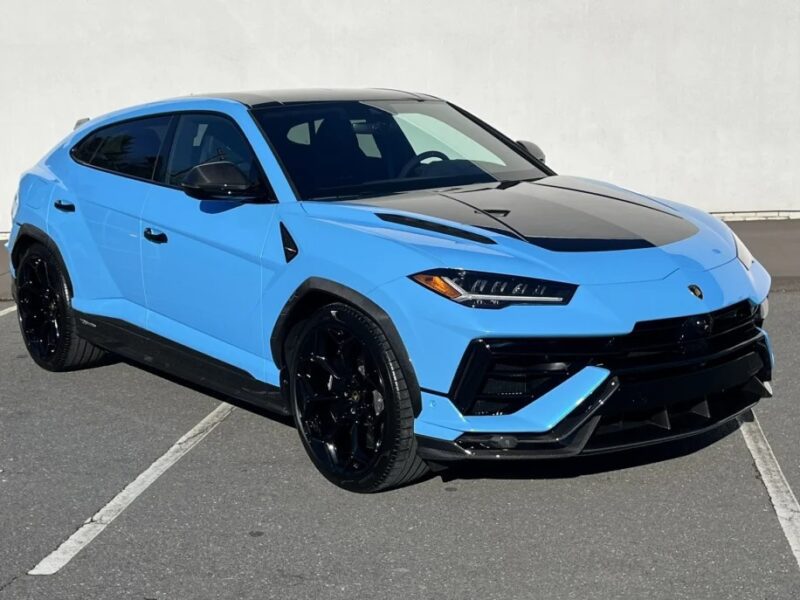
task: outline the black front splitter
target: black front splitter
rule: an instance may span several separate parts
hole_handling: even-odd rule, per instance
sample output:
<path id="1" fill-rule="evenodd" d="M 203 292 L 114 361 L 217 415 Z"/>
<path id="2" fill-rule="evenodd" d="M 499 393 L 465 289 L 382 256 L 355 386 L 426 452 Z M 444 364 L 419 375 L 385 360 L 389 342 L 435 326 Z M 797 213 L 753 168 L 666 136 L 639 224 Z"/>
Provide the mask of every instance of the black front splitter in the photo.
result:
<path id="1" fill-rule="evenodd" d="M 616 452 L 659 444 L 705 434 L 730 422 L 749 410 L 763 397 L 769 395 L 769 388 L 755 378 L 746 386 L 723 397 L 702 401 L 699 412 L 692 412 L 698 407 L 686 408 L 670 426 L 654 424 L 615 431 L 613 424 L 609 425 L 602 415 L 605 402 L 615 391 L 617 387 L 607 388 L 597 397 L 597 401 L 582 417 L 575 427 L 561 427 L 542 434 L 508 433 L 466 433 L 451 441 L 417 435 L 419 456 L 433 463 L 447 463 L 474 460 L 525 460 L 559 458 Z"/>

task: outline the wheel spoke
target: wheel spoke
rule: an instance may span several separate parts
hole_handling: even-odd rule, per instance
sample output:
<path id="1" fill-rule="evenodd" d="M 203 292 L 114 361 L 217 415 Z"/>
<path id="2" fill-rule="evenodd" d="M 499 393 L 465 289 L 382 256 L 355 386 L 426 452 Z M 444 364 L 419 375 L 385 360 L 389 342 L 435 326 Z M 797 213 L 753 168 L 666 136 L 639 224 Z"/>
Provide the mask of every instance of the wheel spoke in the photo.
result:
<path id="1" fill-rule="evenodd" d="M 46 348 L 48 353 L 53 353 L 56 351 L 58 342 L 60 336 L 58 323 L 55 319 L 49 323 L 46 329 L 45 340 Z"/>
<path id="2" fill-rule="evenodd" d="M 24 261 L 19 272 L 18 304 L 22 329 L 31 351 L 41 358 L 47 358 L 56 353 L 61 335 L 58 308 L 58 282 L 53 270 L 43 258 L 35 256 Z"/>
<path id="3" fill-rule="evenodd" d="M 307 398 L 306 397 L 306 402 L 313 404 L 329 404 L 340 400 L 339 396 L 327 394 L 316 394 Z"/>
<path id="4" fill-rule="evenodd" d="M 364 351 L 363 346 L 354 336 L 349 336 L 342 339 L 338 346 L 338 350 L 337 357 L 342 365 L 345 365 L 349 372 L 352 372 L 354 365 L 357 365 L 360 357 Z"/>
<path id="5" fill-rule="evenodd" d="M 332 344 L 332 351 L 329 358 L 329 363 L 331 367 L 338 375 L 340 380 L 348 381 L 353 375 L 357 356 L 361 349 L 361 343 L 355 336 L 348 332 L 340 329 L 329 330 L 327 336 Z"/>
<path id="6" fill-rule="evenodd" d="M 368 388 L 372 390 L 376 390 L 384 394 L 384 388 L 383 380 L 380 376 L 378 371 L 370 357 L 365 354 L 362 354 L 357 371 L 359 377 Z"/>
<path id="7" fill-rule="evenodd" d="M 341 437 L 343 433 L 349 429 L 349 423 L 343 420 L 332 420 L 322 438 L 324 442 L 334 443 Z"/>
<path id="8" fill-rule="evenodd" d="M 36 278 L 36 282 L 42 291 L 46 290 L 49 286 L 46 263 L 42 259 L 37 259 L 34 265 L 33 272 Z"/>
<path id="9" fill-rule="evenodd" d="M 358 372 L 361 380 L 369 389 L 374 390 L 382 391 L 383 387 L 382 380 L 379 378 L 375 379 L 371 373 L 365 368 L 359 368 Z"/>
<path id="10" fill-rule="evenodd" d="M 326 389 L 322 391 L 317 391 L 312 384 L 312 377 L 304 374 L 298 373 L 298 379 L 299 385 L 302 389 L 302 397 L 304 402 L 308 405 L 314 404 L 318 405 L 325 404 L 329 404 L 343 399 L 339 394 L 333 393 Z"/>
<path id="11" fill-rule="evenodd" d="M 343 378 L 341 373 L 334 369 L 332 365 L 330 360 L 326 357 L 318 354 L 315 354 L 310 357 L 311 362 L 319 366 L 331 376 L 337 380 L 342 380 Z"/>
<path id="12" fill-rule="evenodd" d="M 352 468 L 358 470 L 365 467 L 370 461 L 370 457 L 362 446 L 361 440 L 362 428 L 361 423 L 354 423 L 350 433 L 351 438 L 351 442 L 349 463 Z"/>
<path id="13" fill-rule="evenodd" d="M 299 342 L 296 372 L 297 383 L 294 387 L 299 415 L 298 421 L 311 453 L 336 473 L 343 475 L 361 473 L 377 460 L 384 431 L 384 404 L 387 394 L 377 361 L 363 341 L 349 329 L 346 322 L 340 320 L 335 323 L 322 323 L 308 332 Z"/>
<path id="14" fill-rule="evenodd" d="M 310 375 L 306 373 L 297 372 L 297 378 L 298 384 L 301 389 L 303 399 L 307 400 L 308 397 L 316 395 L 318 393 L 313 388 Z"/>
<path id="15" fill-rule="evenodd" d="M 324 459 L 326 462 L 335 467 L 338 463 L 338 457 L 334 449 L 332 449 L 330 445 L 320 439 L 313 438 L 308 441 L 316 455 Z"/>

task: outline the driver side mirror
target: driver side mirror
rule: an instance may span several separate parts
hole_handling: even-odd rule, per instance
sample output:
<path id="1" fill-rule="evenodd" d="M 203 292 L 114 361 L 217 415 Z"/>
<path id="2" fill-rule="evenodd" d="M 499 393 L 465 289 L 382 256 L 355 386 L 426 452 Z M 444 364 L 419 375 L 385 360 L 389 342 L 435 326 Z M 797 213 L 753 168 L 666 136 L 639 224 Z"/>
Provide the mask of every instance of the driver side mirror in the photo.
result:
<path id="1" fill-rule="evenodd" d="M 521 140 L 516 142 L 524 150 L 538 160 L 543 163 L 545 163 L 545 154 L 541 148 L 536 144 L 532 142 L 528 141 Z"/>
<path id="2" fill-rule="evenodd" d="M 243 201 L 254 200 L 265 194 L 262 186 L 254 183 L 233 163 L 226 161 L 218 161 L 198 165 L 192 168 L 187 174 L 181 185 L 185 193 L 191 197 L 202 200 L 236 200 Z"/>

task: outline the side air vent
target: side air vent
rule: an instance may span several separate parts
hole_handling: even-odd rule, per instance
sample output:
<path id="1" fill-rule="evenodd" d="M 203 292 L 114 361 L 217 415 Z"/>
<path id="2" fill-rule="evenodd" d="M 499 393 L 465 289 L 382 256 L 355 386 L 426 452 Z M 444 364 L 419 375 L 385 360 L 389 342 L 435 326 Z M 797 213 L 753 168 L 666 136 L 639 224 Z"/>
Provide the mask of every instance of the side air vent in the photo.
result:
<path id="1" fill-rule="evenodd" d="M 286 262 L 288 263 L 296 257 L 299 252 L 298 248 L 294 240 L 282 222 L 279 226 L 280 228 L 281 238 Z"/>
<path id="2" fill-rule="evenodd" d="M 421 229 L 464 239 L 484 244 L 495 244 L 494 240 L 484 236 L 445 225 L 408 216 L 389 213 L 376 213 L 377 217 L 384 221 Z"/>

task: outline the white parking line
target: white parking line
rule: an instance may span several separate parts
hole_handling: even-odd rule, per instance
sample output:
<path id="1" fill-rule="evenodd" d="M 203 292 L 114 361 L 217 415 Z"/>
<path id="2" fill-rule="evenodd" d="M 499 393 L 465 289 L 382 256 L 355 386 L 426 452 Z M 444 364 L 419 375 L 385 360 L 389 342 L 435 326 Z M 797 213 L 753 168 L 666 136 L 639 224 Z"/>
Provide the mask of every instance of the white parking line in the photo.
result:
<path id="1" fill-rule="evenodd" d="M 176 442 L 170 449 L 128 485 L 104 507 L 88 520 L 71 536 L 54 551 L 27 573 L 30 575 L 53 575 L 68 563 L 142 493 L 182 457 L 203 439 L 232 412 L 233 406 L 222 403 Z"/>
<path id="2" fill-rule="evenodd" d="M 740 420 L 742 434 L 769 495 L 781 526 L 796 560 L 800 567 L 800 505 L 795 495 L 790 487 L 755 414 L 751 412 L 753 421 Z"/>
<path id="3" fill-rule="evenodd" d="M 16 307 L 17 306 L 13 305 L 9 307 L 1 310 L 0 311 L 0 317 L 1 317 L 16 311 Z"/>

